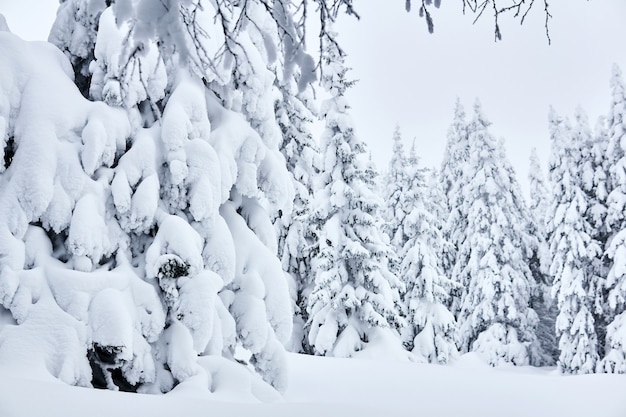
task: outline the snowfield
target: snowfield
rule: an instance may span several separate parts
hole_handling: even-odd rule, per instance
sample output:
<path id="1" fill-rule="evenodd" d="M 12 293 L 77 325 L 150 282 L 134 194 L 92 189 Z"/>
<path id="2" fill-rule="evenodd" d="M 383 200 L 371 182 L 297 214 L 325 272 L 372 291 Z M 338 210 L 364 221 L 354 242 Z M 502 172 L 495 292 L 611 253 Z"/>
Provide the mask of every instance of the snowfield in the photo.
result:
<path id="1" fill-rule="evenodd" d="M 258 384 L 256 395 L 266 400 L 261 402 L 245 394 L 240 379 L 223 382 L 223 388 L 211 393 L 199 378 L 192 378 L 165 395 L 145 395 L 72 387 L 46 376 L 33 380 L 10 376 L 0 370 L 0 417 L 60 416 L 64 417 L 107 416 L 201 416 L 212 415 L 235 416 L 401 416 L 420 415 L 424 416 L 503 417 L 581 416 L 622 417 L 626 415 L 626 379 L 623 375 L 603 374 L 576 376 L 561 376 L 554 368 L 508 367 L 492 368 L 480 360 L 476 354 L 466 354 L 449 366 L 355 358 L 343 359 L 289 354 L 289 387 L 282 399 L 252 378 L 252 385 Z"/>

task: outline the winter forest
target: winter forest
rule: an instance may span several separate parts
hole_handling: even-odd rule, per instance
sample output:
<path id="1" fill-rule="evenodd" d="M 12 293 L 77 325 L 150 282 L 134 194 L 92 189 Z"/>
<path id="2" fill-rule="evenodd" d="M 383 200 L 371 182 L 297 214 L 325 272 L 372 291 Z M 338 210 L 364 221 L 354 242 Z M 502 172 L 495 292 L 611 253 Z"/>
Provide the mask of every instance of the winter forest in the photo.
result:
<path id="1" fill-rule="evenodd" d="M 354 84 L 335 22 L 339 14 L 358 16 L 358 5 L 349 0 L 246 0 L 61 0 L 48 42 L 26 42 L 10 32 L 11 23 L 0 16 L 0 388 L 0 416 L 28 415 L 24 392 L 54 393 L 77 407 L 63 415 L 80 415 L 82 402 L 127 409 L 164 393 L 168 403 L 153 403 L 147 410 L 185 409 L 184 416 L 211 410 L 227 415 L 255 414 L 255 403 L 313 403 L 331 393 L 300 397 L 299 379 L 318 378 L 322 387 L 337 374 L 354 384 L 360 379 L 404 380 L 420 392 L 432 380 L 451 387 L 439 396 L 454 400 L 458 382 L 514 386 L 537 386 L 576 397 L 560 400 L 581 414 L 599 408 L 593 393 L 614 398 L 606 414 L 626 410 L 618 395 L 625 387 L 626 374 L 626 89 L 620 67 L 607 68 L 606 112 L 598 121 L 590 120 L 582 106 L 571 116 L 553 109 L 548 113 L 550 155 L 533 154 L 529 162 L 530 199 L 523 193 L 517 176 L 480 103 L 451 102 L 444 158 L 435 168 L 422 162 L 418 145 L 406 146 L 399 126 L 384 139 L 393 153 L 387 166 L 377 167 L 352 120 L 346 93 Z M 487 1 L 487 11 L 475 0 L 462 1 L 470 18 L 493 19 L 496 37 L 500 37 L 500 14 L 513 13 L 518 21 L 534 2 L 498 9 L 496 0 Z M 418 14 L 426 30 L 433 30 L 433 13 L 440 1 L 406 1 L 407 12 Z M 382 398 L 377 408 L 312 408 L 303 415 L 373 413 L 392 400 Z M 471 390 L 478 415 L 490 415 L 485 400 Z M 295 408 L 262 409 L 270 415 L 294 414 Z M 133 392 L 132 397 L 115 397 L 111 391 Z M 189 409 L 172 405 L 185 398 Z"/>

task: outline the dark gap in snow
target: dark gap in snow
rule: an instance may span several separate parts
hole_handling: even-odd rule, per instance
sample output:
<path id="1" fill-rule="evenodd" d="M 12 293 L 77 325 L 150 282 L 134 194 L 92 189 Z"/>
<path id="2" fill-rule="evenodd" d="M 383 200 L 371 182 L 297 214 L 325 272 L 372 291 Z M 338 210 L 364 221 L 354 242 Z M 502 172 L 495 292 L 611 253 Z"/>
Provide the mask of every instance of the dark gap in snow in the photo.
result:
<path id="1" fill-rule="evenodd" d="M 109 380 L 121 391 L 126 392 L 136 392 L 139 385 L 131 385 L 123 376 L 121 368 L 122 363 L 117 357 L 121 349 L 120 347 L 102 346 L 98 344 L 94 344 L 93 348 L 88 351 L 88 358 L 92 373 L 92 378 L 91 383 L 94 388 L 103 389 L 110 389 Z"/>
<path id="2" fill-rule="evenodd" d="M 106 266 L 109 271 L 114 269 L 117 267 L 117 263 L 115 253 L 112 253 L 108 255 L 104 255 L 99 261 L 98 264 L 101 268 Z"/>
<path id="3" fill-rule="evenodd" d="M 75 80 L 75 84 L 78 88 L 80 92 L 85 98 L 89 100 L 94 101 L 90 96 L 89 91 L 92 77 L 88 70 L 89 63 L 94 60 L 93 53 L 85 59 L 80 59 L 73 65 L 74 71 Z"/>
<path id="4" fill-rule="evenodd" d="M 115 365 L 117 362 L 117 358 L 118 354 L 122 351 L 122 347 L 114 346 L 103 346 L 95 342 L 93 349 L 94 354 L 97 361 L 103 364 L 111 365 Z"/>
<path id="5" fill-rule="evenodd" d="M 4 166 L 5 170 L 8 169 L 12 162 L 15 154 L 16 149 L 14 137 L 12 136 L 10 137 L 9 137 L 6 143 L 4 150 Z"/>
<path id="6" fill-rule="evenodd" d="M 153 109 L 153 105 L 150 100 L 151 99 L 147 99 L 138 104 L 138 108 L 141 114 L 142 124 L 143 128 L 149 128 L 155 123 L 157 119 L 157 115 L 155 115 L 155 111 Z M 160 110 L 162 114 L 163 110 Z"/>
<path id="7" fill-rule="evenodd" d="M 42 228 L 45 232 L 51 242 L 53 251 L 52 256 L 60 261 L 66 263 L 69 259 L 65 243 L 68 237 L 68 229 L 58 232 L 55 231 L 49 227 L 45 227 L 41 222 L 36 222 L 32 225 Z"/>

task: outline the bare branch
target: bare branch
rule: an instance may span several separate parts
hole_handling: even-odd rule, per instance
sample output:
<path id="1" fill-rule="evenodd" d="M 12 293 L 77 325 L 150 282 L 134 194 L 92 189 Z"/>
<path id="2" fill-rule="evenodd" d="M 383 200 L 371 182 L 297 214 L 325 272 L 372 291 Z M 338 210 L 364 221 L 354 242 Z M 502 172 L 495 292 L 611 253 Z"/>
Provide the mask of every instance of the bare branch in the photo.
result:
<path id="1" fill-rule="evenodd" d="M 500 16 L 504 14 L 511 13 L 513 18 L 520 20 L 520 24 L 524 24 L 531 9 L 535 6 L 536 0 L 511 0 L 512 4 L 503 7 L 499 7 L 496 0 L 463 0 L 463 14 L 469 9 L 475 16 L 473 23 L 476 23 L 482 16 L 487 7 L 491 6 L 493 11 L 494 31 L 496 41 L 501 40 L 502 34 L 500 27 Z M 551 44 L 549 25 L 549 21 L 552 17 L 549 11 L 549 7 L 548 0 L 543 0 L 544 6 L 544 12 L 545 18 L 544 25 L 548 44 Z"/>

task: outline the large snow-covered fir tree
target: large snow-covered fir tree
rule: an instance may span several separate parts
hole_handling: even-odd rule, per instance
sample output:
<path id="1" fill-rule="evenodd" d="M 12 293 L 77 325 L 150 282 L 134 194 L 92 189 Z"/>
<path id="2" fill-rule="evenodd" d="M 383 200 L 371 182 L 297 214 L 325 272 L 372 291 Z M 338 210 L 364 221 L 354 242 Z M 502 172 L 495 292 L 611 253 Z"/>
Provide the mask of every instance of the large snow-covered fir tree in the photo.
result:
<path id="1" fill-rule="evenodd" d="M 314 259 L 314 285 L 307 304 L 308 317 L 306 338 L 312 353 L 333 356 L 351 356 L 356 352 L 365 348 L 369 340 L 381 333 L 379 329 L 386 329 L 385 334 L 395 337 L 402 322 L 400 314 L 400 298 L 401 282 L 389 270 L 387 262 L 392 250 L 382 237 L 380 209 L 381 201 L 372 191 L 374 177 L 366 158 L 365 144 L 356 137 L 349 114 L 345 93 L 352 83 L 346 77 L 344 58 L 333 38 L 323 38 L 322 71 L 322 84 L 331 97 L 322 104 L 322 112 L 326 124 L 321 143 L 324 163 L 320 186 L 316 187 L 314 219 L 318 245 Z"/>
<path id="2" fill-rule="evenodd" d="M 548 211 L 546 225 L 552 260 L 550 271 L 553 278 L 552 296 L 557 300 L 558 312 L 556 327 L 560 353 L 558 363 L 560 369 L 566 373 L 593 373 L 599 359 L 595 313 L 598 284 L 594 268 L 595 260 L 602 251 L 600 243 L 593 239 L 593 226 L 586 215 L 590 206 L 580 168 L 584 165 L 582 150 L 587 144 L 582 142 L 589 135 L 585 120 L 579 116 L 576 130 L 564 119 L 551 110 L 550 117 L 550 129 L 552 144 L 552 153 L 550 163 L 551 201 Z"/>
<path id="3" fill-rule="evenodd" d="M 483 355 L 490 364 L 509 363 L 520 365 L 538 362 L 538 344 L 535 333 L 538 319 L 535 312 L 529 306 L 534 281 L 528 264 L 531 253 L 533 237 L 528 234 L 528 224 L 530 217 L 512 169 L 504 154 L 503 145 L 495 140 L 488 130 L 489 123 L 483 115 L 479 103 L 474 108 L 475 114 L 467 129 L 470 154 L 466 173 L 469 183 L 461 191 L 463 204 L 460 211 L 467 220 L 467 230 L 459 248 L 455 270 L 461 282 L 468 283 L 462 295 L 458 317 L 462 352 L 474 351 Z"/>
<path id="4" fill-rule="evenodd" d="M 220 386 L 219 371 L 224 356 L 248 363 L 267 381 L 279 389 L 286 388 L 284 345 L 291 335 L 293 313 L 286 279 L 277 256 L 278 244 L 273 220 L 279 211 L 290 216 L 294 190 L 279 147 L 284 138 L 274 99 L 281 94 L 275 75 L 299 73 L 300 90 L 313 78 L 313 62 L 305 53 L 291 4 L 279 1 L 272 9 L 257 1 L 236 4 L 173 0 L 165 2 L 69 0 L 62 2 L 49 40 L 66 54 L 66 58 L 53 47 L 25 43 L 3 32 L 2 139 L 4 157 L 0 229 L 0 300 L 19 325 L 1 329 L 0 344 L 1 359 L 25 364 L 25 369 L 42 363 L 50 373 L 68 383 L 164 393 L 193 375 L 206 374 L 215 389 Z M 27 355 L 22 342 L 42 348 Z"/>
<path id="5" fill-rule="evenodd" d="M 606 305 L 606 319 L 607 327 L 606 332 L 605 355 L 599 368 L 605 372 L 626 373 L 626 92 L 620 68 L 614 65 L 611 80 L 611 104 L 606 123 L 608 139 L 607 162 L 610 168 L 608 180 L 610 193 L 607 198 L 607 224 L 611 235 L 606 248 L 606 254 L 610 260 L 610 265 L 605 284 L 605 288 L 607 292 Z"/>

